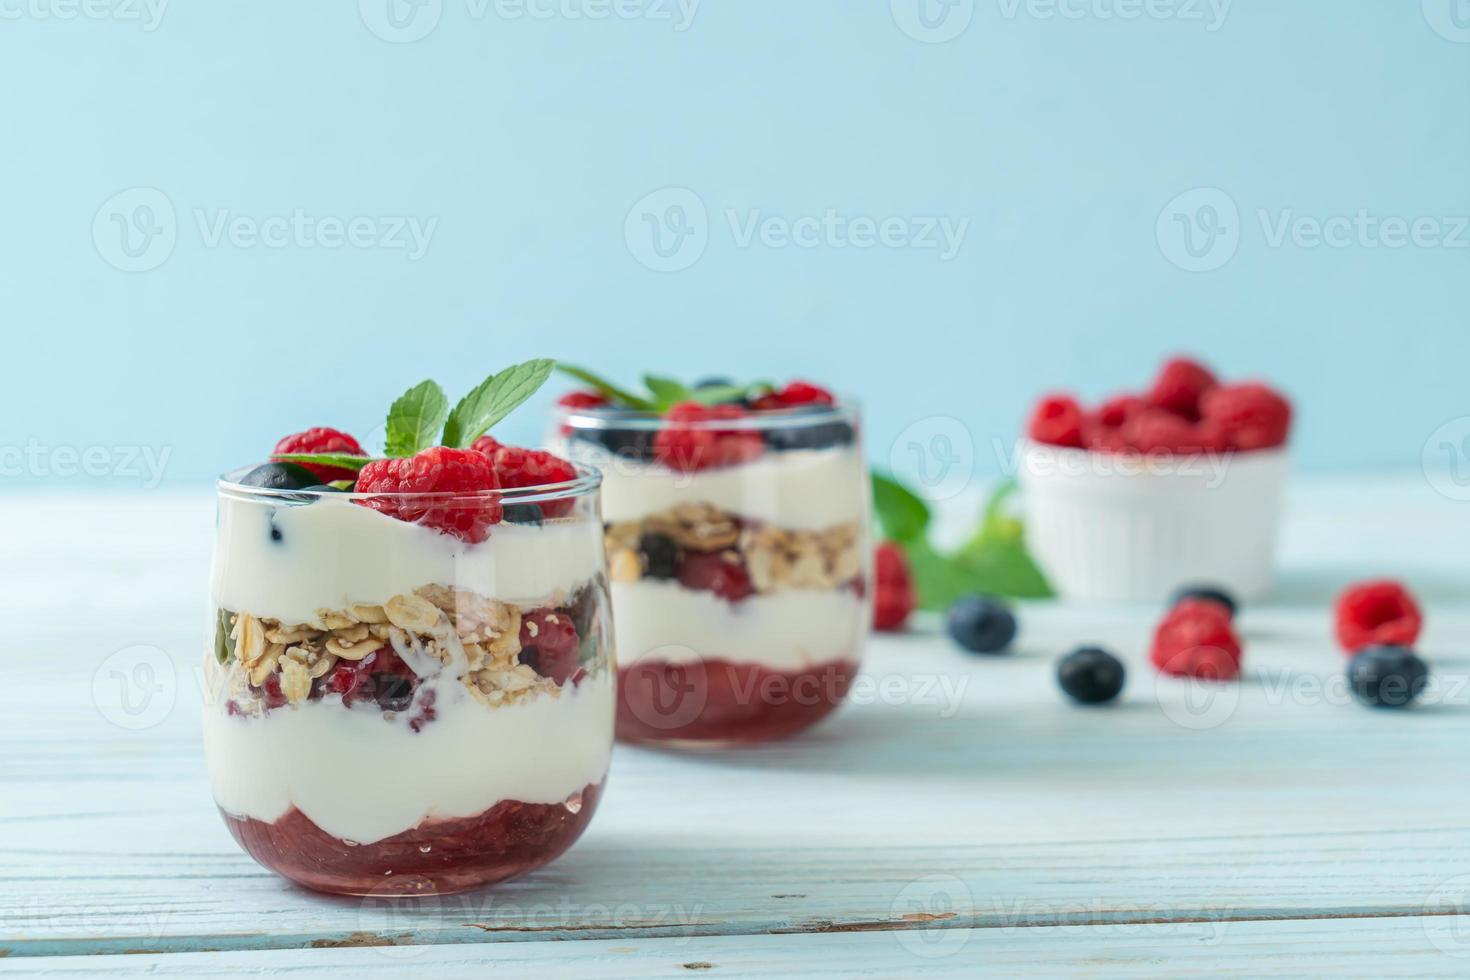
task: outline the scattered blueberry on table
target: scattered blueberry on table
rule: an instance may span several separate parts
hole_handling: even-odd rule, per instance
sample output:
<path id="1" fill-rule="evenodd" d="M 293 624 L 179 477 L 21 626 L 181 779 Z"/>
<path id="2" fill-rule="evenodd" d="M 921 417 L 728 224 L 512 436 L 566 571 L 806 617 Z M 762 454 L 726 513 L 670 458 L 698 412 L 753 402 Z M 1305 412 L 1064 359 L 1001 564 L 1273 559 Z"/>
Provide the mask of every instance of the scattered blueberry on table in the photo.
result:
<path id="1" fill-rule="evenodd" d="M 1428 682 L 1429 669 L 1426 663 L 1411 650 L 1402 647 L 1380 646 L 1367 648 L 1354 656 L 1347 669 L 1348 681 L 1355 696 L 1364 704 L 1375 707 L 1394 708 L 1406 707 L 1421 695 Z"/>
<path id="2" fill-rule="evenodd" d="M 1123 663 L 1115 656 L 1100 647 L 1081 647 L 1059 660 L 1057 671 L 1058 681 L 1063 691 L 1074 700 L 1082 704 L 1101 704 L 1114 700 L 1123 690 L 1126 673 Z"/>
<path id="3" fill-rule="evenodd" d="M 1234 597 L 1226 590 L 1212 585 L 1200 584 L 1191 584 L 1178 589 L 1170 600 L 1170 606 L 1176 606 L 1183 601 L 1192 599 L 1208 601 L 1217 603 L 1228 609 L 1232 619 L 1238 610 L 1238 604 Z"/>
<path id="4" fill-rule="evenodd" d="M 1009 647 L 1017 633 L 1016 617 L 1006 605 L 990 597 L 977 595 L 960 599 L 951 605 L 946 619 L 949 635 L 962 647 L 971 652 L 986 654 L 998 653 Z"/>

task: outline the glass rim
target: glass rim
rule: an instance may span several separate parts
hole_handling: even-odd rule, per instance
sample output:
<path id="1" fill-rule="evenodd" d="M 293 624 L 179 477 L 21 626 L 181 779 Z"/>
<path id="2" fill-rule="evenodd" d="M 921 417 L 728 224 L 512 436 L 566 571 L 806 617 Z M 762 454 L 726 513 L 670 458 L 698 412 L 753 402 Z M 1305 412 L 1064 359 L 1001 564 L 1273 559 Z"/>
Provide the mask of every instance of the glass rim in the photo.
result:
<path id="1" fill-rule="evenodd" d="M 217 480 L 216 489 L 220 495 L 241 499 L 300 503 L 303 499 L 312 500 L 325 499 L 345 501 L 391 499 L 436 502 L 498 500 L 508 503 L 535 503 L 589 495 L 597 491 L 602 481 L 602 474 L 598 469 L 568 460 L 577 472 L 577 479 L 533 486 L 469 491 L 375 492 L 274 488 L 249 486 L 238 482 L 239 478 L 264 463 L 259 463 L 238 467 L 221 474 Z"/>
<path id="2" fill-rule="evenodd" d="M 676 427 L 682 430 L 749 431 L 766 431 L 776 429 L 796 429 L 840 422 L 855 425 L 859 420 L 861 406 L 854 398 L 841 397 L 832 405 L 800 406 L 784 409 L 753 412 L 740 418 L 673 421 L 654 411 L 615 407 L 593 408 L 554 405 L 552 410 L 557 421 L 574 429 L 624 430 L 656 431 Z"/>

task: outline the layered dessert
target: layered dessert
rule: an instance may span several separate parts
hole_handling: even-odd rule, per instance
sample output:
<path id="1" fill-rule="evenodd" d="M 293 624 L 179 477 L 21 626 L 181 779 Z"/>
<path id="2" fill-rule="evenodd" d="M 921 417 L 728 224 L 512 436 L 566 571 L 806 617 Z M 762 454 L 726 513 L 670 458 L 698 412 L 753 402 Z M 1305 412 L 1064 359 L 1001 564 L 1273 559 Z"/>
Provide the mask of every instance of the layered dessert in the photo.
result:
<path id="1" fill-rule="evenodd" d="M 669 391 L 665 382 L 649 384 L 673 404 L 635 396 L 609 385 L 563 397 L 557 414 L 556 443 L 569 457 L 601 469 L 610 582 L 619 662 L 618 735 L 637 741 L 743 742 L 781 737 L 813 724 L 840 704 L 853 681 L 867 624 L 868 483 L 855 412 L 812 384 L 742 387 L 716 382 Z"/>
<path id="2" fill-rule="evenodd" d="M 282 440 L 272 462 L 226 476 L 220 485 L 217 545 L 211 581 L 213 646 L 206 657 L 205 739 L 212 791 L 232 834 L 257 862 L 311 888 L 344 894 L 447 893 L 510 877 L 552 860 L 581 834 L 596 806 L 607 768 L 613 730 L 615 693 L 597 476 L 546 453 L 502 446 L 473 423 L 454 429 L 445 424 L 445 443 L 371 460 L 349 435 L 321 428 Z"/>

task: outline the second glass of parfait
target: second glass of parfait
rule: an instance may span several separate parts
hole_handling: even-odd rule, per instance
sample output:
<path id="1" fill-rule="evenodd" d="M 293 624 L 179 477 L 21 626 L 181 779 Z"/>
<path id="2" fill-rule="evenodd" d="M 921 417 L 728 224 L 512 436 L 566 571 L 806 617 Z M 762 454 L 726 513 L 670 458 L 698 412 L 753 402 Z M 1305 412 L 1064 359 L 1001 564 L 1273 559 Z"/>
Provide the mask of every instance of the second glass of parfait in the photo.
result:
<path id="1" fill-rule="evenodd" d="M 629 407 L 601 394 L 580 391 L 564 397 L 556 408 L 555 439 L 561 453 L 603 472 L 603 505 L 618 672 L 617 734 L 623 740 L 707 746 L 777 739 L 815 724 L 842 703 L 854 680 L 868 623 L 869 487 L 857 408 L 813 385 L 799 382 L 755 395 L 741 393 L 723 402 L 682 401 L 665 408 Z"/>

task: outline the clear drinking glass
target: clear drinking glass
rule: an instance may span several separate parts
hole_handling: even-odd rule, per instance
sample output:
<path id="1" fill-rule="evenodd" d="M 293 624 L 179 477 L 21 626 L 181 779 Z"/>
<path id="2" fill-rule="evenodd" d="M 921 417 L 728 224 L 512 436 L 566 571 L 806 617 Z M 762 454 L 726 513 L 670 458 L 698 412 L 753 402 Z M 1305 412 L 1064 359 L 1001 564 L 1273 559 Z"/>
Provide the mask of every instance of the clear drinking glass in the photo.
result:
<path id="1" fill-rule="evenodd" d="M 205 653 L 206 703 L 204 730 L 212 791 L 228 827 L 242 847 L 262 865 L 313 889 L 345 894 L 449 893 L 517 875 L 554 859 L 583 833 L 601 794 L 613 738 L 615 689 L 597 473 L 581 468 L 577 480 L 552 486 L 462 494 L 370 494 L 263 489 L 237 484 L 241 471 L 222 477 L 211 588 L 210 649 Z M 439 528 L 476 528 L 458 537 Z"/>
<path id="2" fill-rule="evenodd" d="M 868 628 L 869 488 L 856 406 L 839 404 L 754 412 L 741 417 L 675 422 L 653 414 L 603 408 L 556 408 L 552 440 L 564 455 L 603 470 L 603 503 L 619 672 L 618 736 L 623 739 L 666 743 L 731 744 L 783 737 L 818 722 L 841 703 L 852 684 Z"/>

